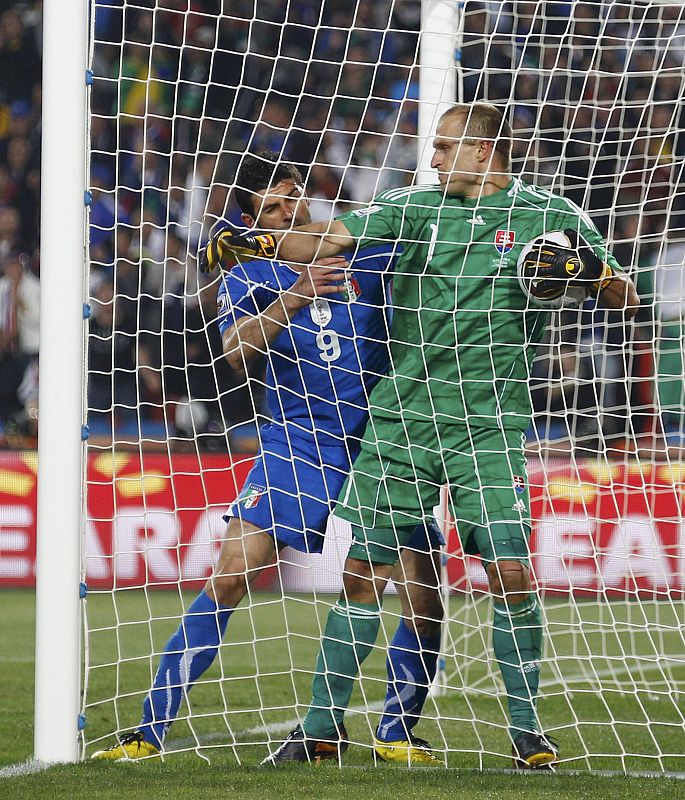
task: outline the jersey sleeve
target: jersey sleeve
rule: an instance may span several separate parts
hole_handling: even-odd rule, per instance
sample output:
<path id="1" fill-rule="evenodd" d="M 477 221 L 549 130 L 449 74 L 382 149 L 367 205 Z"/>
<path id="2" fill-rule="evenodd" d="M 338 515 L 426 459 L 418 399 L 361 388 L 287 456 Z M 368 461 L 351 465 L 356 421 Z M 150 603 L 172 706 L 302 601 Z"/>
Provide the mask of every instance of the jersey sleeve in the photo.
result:
<path id="1" fill-rule="evenodd" d="M 364 272 L 393 273 L 396 262 L 403 249 L 398 244 L 392 245 L 385 244 L 381 246 L 361 248 L 352 254 L 348 253 L 343 255 L 348 261 L 353 262 L 354 268 Z"/>
<path id="2" fill-rule="evenodd" d="M 250 280 L 245 268 L 239 266 L 234 268 L 227 274 L 223 274 L 217 294 L 217 322 L 221 336 L 242 317 L 246 316 L 255 317 L 275 299 L 275 294 L 268 290 L 267 286 Z"/>
<path id="3" fill-rule="evenodd" d="M 383 241 L 400 239 L 406 232 L 407 223 L 406 216 L 406 206 L 390 202 L 385 192 L 373 200 L 372 204 L 365 208 L 343 214 L 336 218 L 344 223 L 351 236 L 358 240 L 360 248 L 371 247 Z"/>

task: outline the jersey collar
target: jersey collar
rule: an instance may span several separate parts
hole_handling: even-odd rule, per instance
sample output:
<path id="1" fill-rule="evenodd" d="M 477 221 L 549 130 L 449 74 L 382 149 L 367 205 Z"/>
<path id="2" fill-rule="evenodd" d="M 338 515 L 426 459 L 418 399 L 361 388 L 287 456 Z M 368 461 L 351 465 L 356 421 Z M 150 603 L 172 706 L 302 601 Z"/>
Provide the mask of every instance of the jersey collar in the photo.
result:
<path id="1" fill-rule="evenodd" d="M 515 194 L 512 190 L 517 183 L 517 179 L 512 177 L 512 180 L 501 190 L 492 194 L 483 196 L 476 198 L 462 198 L 459 202 L 465 207 L 471 208 L 494 207 L 500 208 L 512 205 L 512 199 Z"/>

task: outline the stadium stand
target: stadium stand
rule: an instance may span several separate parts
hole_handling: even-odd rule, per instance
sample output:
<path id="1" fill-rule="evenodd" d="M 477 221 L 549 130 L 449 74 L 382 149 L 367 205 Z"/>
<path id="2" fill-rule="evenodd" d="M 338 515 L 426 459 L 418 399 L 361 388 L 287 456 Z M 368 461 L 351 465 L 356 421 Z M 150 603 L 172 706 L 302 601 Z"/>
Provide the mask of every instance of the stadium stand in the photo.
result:
<path id="1" fill-rule="evenodd" d="M 92 97 L 92 193 L 90 256 L 94 297 L 111 296 L 109 352 L 135 314 L 147 321 L 141 343 L 149 369 L 126 374 L 126 347 L 114 358 L 125 396 L 141 398 L 140 426 L 159 436 L 176 427 L 176 409 L 198 399 L 205 407 L 202 424 L 220 440 L 227 421 L 236 431 L 254 417 L 253 399 L 220 358 L 221 346 L 200 286 L 188 286 L 184 252 L 194 253 L 212 221 L 225 215 L 227 194 L 240 152 L 273 149 L 307 170 L 307 189 L 322 216 L 368 201 L 377 190 L 410 184 L 415 163 L 418 3 L 395 6 L 388 36 L 382 34 L 392 8 L 389 0 L 362 4 L 355 20 L 344 0 L 327 2 L 320 20 L 318 1 L 289 0 L 288 23 L 283 25 L 286 3 L 264 0 L 253 22 L 253 2 L 234 0 L 228 17 L 218 17 L 219 0 L 193 0 L 190 15 L 173 14 L 173 1 L 153 17 L 142 1 L 123 12 L 123 0 L 96 1 L 96 75 L 128 78 L 123 83 L 99 81 Z M 540 351 L 539 376 L 560 374 L 573 381 L 604 383 L 604 409 L 599 424 L 580 412 L 567 424 L 582 427 L 584 447 L 630 449 L 638 439 L 658 434 L 683 435 L 679 414 L 662 421 L 654 412 L 655 372 L 654 331 L 673 320 L 653 310 L 654 272 L 662 239 L 682 240 L 684 193 L 680 169 L 685 149 L 685 137 L 668 132 L 682 128 L 677 78 L 669 79 L 667 69 L 656 83 L 642 66 L 654 63 L 654 48 L 664 49 L 663 58 L 677 73 L 685 61 L 682 37 L 664 29 L 628 54 L 612 47 L 604 48 L 602 68 L 590 82 L 577 77 L 587 71 L 598 28 L 596 4 L 548 3 L 562 27 L 572 5 L 580 20 L 573 49 L 550 48 L 536 32 L 535 3 L 503 3 L 517 13 L 485 14 L 488 3 L 467 3 L 463 56 L 465 99 L 502 100 L 512 93 L 511 59 L 504 65 L 496 34 L 516 32 L 520 47 L 513 97 L 547 97 L 536 117 L 525 102 L 510 109 L 516 137 L 515 170 L 542 182 L 563 156 L 568 166 L 563 192 L 588 210 L 622 263 L 636 269 L 645 304 L 626 348 L 620 322 L 609 313 L 584 315 L 581 326 L 561 315 L 550 333 L 549 349 Z M 0 385 L 1 446 L 25 444 L 35 426 L 35 389 L 21 393 L 20 386 L 35 367 L 37 352 L 18 336 L 26 313 L 16 303 L 21 291 L 37 297 L 40 163 L 40 6 L 39 2 L 14 2 L 0 17 L 0 273 Z M 558 406 L 561 387 L 541 378 L 535 385 L 539 438 L 571 442 L 575 431 L 544 415 Z M 647 128 L 646 106 L 636 102 L 619 120 L 609 118 L 619 75 L 628 71 L 634 98 L 649 98 L 653 107 Z M 106 421 L 98 420 L 97 375 L 90 375 L 94 434 L 112 435 Z M 121 435 L 141 434 L 122 403 L 114 418 Z M 632 21 L 618 9 L 603 34 L 625 33 Z M 563 357 L 550 373 L 548 362 L 569 345 L 580 346 L 577 358 Z M 545 86 L 545 70 L 525 70 L 526 63 L 556 66 L 555 77 Z M 597 107 L 568 112 L 581 93 Z M 217 402 L 213 369 L 223 370 L 220 385 L 229 388 Z M 238 212 L 229 197 L 226 217 L 238 220 Z M 603 156 L 594 162 L 587 156 L 598 146 Z M 482 45 L 486 31 L 494 38 L 486 52 Z M 619 123 L 624 133 L 620 142 L 612 135 Z M 195 305 L 178 301 L 195 293 Z M 485 31 L 494 17 L 501 28 Z M 676 202 L 666 208 L 674 185 Z M 19 264 L 23 279 L 12 278 Z M 610 176 L 623 175 L 621 187 Z M 377 182 L 376 165 L 385 165 Z M 222 108 L 232 120 L 225 126 Z M 194 368 L 186 370 L 190 351 Z"/>

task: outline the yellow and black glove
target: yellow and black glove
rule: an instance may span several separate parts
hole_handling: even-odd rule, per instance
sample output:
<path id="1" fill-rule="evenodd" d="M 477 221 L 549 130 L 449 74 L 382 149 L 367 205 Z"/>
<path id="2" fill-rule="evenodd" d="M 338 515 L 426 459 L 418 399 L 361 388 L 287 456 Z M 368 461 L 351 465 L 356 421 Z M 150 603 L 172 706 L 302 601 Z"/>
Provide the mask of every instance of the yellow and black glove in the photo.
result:
<path id="1" fill-rule="evenodd" d="M 222 227 L 210 235 L 210 239 L 206 247 L 199 252 L 199 265 L 202 272 L 210 273 L 217 267 L 229 268 L 243 260 L 251 260 L 256 258 L 271 259 L 276 258 L 276 240 L 271 234 L 262 234 L 250 233 L 229 223 L 222 223 Z"/>
<path id="2" fill-rule="evenodd" d="M 523 274 L 533 282 L 536 296 L 542 299 L 549 299 L 560 297 L 565 291 L 565 286 L 583 286 L 587 288 L 590 295 L 596 297 L 610 284 L 614 276 L 612 268 L 600 259 L 581 235 L 572 229 L 565 229 L 564 234 L 569 241 L 569 246 L 565 247 L 555 242 L 545 241 L 543 236 L 534 244 L 523 264 Z"/>

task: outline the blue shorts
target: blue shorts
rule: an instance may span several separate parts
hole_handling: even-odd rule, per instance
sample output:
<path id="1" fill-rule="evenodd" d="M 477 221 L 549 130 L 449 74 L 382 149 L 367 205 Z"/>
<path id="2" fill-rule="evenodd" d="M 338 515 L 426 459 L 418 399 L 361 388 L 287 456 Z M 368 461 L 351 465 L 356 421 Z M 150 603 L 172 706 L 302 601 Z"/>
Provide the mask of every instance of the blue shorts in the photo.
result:
<path id="1" fill-rule="evenodd" d="M 233 516 L 273 535 L 279 544 L 304 552 L 318 553 L 322 552 L 328 517 L 349 472 L 355 452 L 351 455 L 345 446 L 322 446 L 320 442 L 288 435 L 281 426 L 267 425 L 260 428 L 261 448 L 238 497 L 230 506 L 224 518 L 228 522 Z M 444 543 L 436 525 L 418 526 L 408 546 L 425 552 Z"/>

